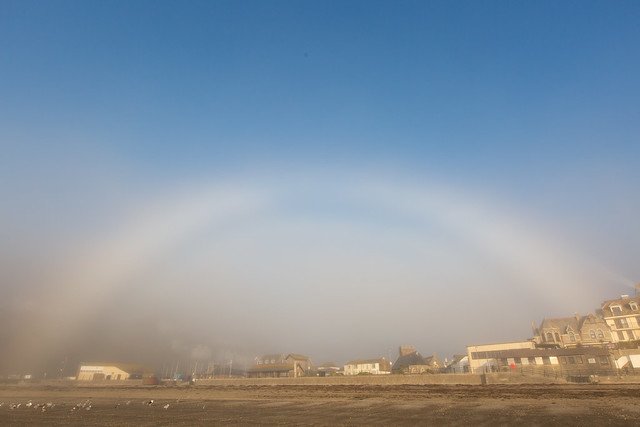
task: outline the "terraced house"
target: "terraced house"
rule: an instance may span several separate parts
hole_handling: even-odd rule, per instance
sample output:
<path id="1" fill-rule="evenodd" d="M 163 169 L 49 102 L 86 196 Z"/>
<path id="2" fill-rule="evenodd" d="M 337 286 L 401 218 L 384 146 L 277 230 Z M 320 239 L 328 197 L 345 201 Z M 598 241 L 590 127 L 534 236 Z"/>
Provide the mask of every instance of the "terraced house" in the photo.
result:
<path id="1" fill-rule="evenodd" d="M 603 317 L 592 314 L 584 316 L 576 315 L 569 317 L 544 319 L 536 332 L 535 341 L 538 347 L 547 347 L 570 348 L 580 346 L 603 346 L 615 342 L 611 329 Z"/>
<path id="2" fill-rule="evenodd" d="M 631 297 L 623 294 L 620 298 L 612 300 L 606 301 L 602 304 L 601 313 L 606 322 L 613 332 L 613 337 L 616 342 L 628 342 L 640 340 L 640 296 Z M 639 291 L 637 287 L 636 293 Z"/>

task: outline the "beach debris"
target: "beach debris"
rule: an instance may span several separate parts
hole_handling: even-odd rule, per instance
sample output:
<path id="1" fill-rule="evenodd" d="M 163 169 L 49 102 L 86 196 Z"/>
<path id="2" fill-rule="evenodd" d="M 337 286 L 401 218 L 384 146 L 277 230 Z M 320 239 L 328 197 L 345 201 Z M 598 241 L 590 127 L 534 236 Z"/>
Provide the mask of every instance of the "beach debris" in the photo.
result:
<path id="1" fill-rule="evenodd" d="M 171 405 L 167 403 L 167 404 L 162 407 L 166 410 L 170 407 L 169 406 Z"/>
<path id="2" fill-rule="evenodd" d="M 129 400 L 124 404 L 129 405 L 130 405 L 131 401 L 132 400 Z"/>
<path id="3" fill-rule="evenodd" d="M 154 400 L 153 399 L 149 399 L 151 400 L 144 402 L 144 404 L 147 404 L 145 405 L 150 406 L 154 404 Z"/>
<path id="4" fill-rule="evenodd" d="M 32 401 L 28 401 L 25 405 L 27 407 L 31 407 L 33 405 Z"/>

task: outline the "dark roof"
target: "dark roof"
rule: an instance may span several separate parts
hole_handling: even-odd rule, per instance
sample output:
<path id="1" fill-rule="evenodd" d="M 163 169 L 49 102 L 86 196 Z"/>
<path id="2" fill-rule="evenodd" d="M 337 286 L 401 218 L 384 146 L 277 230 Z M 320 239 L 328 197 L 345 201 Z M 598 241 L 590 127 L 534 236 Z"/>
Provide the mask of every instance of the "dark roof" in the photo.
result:
<path id="1" fill-rule="evenodd" d="M 414 353 L 407 354 L 403 356 L 399 356 L 393 364 L 392 366 L 394 371 L 397 370 L 407 369 L 410 365 L 424 365 L 428 364 L 427 360 L 421 356 L 419 352 L 412 352 Z"/>
<path id="2" fill-rule="evenodd" d="M 609 307 L 613 306 L 620 305 L 622 313 L 621 315 L 640 315 L 640 296 L 635 296 L 631 297 L 623 297 L 616 299 L 603 302 L 602 307 L 603 315 L 607 317 L 613 316 L 613 315 Z M 629 304 L 631 302 L 635 302 L 639 309 L 637 310 L 632 310 Z"/>
<path id="3" fill-rule="evenodd" d="M 540 329 L 556 329 L 563 334 L 567 332 L 567 328 L 569 327 L 575 332 L 580 331 L 581 320 L 582 320 L 580 316 L 570 316 L 572 317 L 554 318 L 544 318 L 541 324 Z"/>

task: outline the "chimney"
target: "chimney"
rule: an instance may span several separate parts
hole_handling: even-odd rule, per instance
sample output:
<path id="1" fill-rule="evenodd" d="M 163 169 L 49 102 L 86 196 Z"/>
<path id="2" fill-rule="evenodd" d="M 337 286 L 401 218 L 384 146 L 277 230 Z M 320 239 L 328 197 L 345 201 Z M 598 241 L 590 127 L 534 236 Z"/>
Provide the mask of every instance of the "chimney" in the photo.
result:
<path id="1" fill-rule="evenodd" d="M 416 348 L 414 346 L 410 345 L 401 345 L 399 348 L 399 355 L 400 357 L 415 353 L 417 352 Z"/>

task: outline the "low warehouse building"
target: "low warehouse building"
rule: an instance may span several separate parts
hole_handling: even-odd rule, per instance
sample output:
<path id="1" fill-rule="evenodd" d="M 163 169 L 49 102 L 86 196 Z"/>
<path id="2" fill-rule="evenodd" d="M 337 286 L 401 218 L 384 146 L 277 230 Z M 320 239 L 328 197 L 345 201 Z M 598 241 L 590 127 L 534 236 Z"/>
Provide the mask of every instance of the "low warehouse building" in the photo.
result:
<path id="1" fill-rule="evenodd" d="M 139 379 L 146 375 L 152 374 L 149 370 L 137 365 L 110 362 L 108 363 L 82 363 L 79 368 L 76 380 L 83 381 L 116 380 Z"/>

